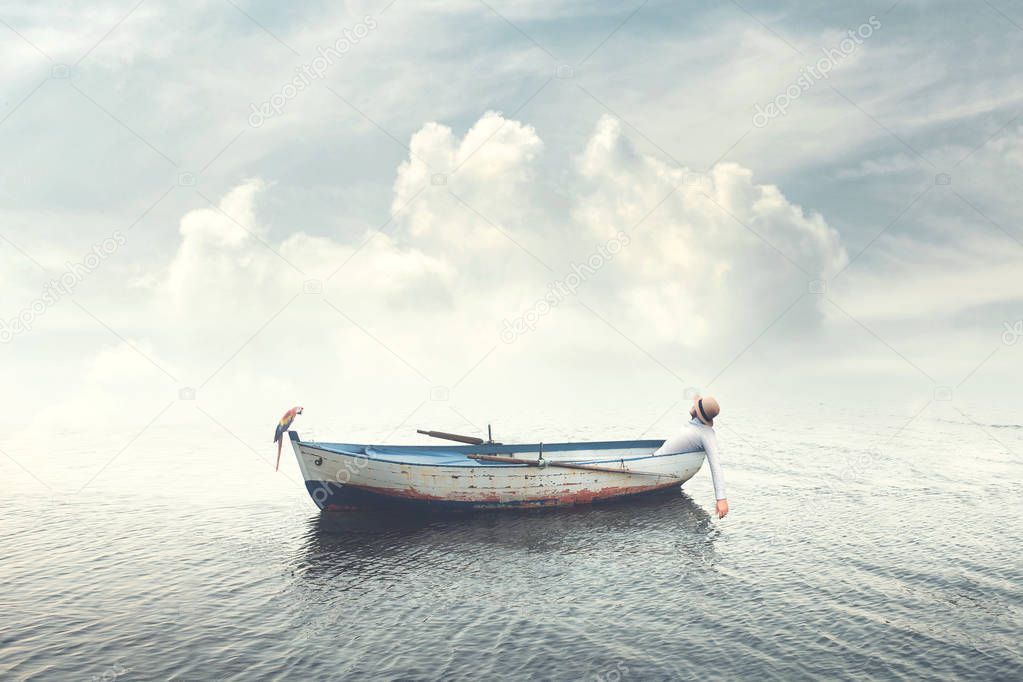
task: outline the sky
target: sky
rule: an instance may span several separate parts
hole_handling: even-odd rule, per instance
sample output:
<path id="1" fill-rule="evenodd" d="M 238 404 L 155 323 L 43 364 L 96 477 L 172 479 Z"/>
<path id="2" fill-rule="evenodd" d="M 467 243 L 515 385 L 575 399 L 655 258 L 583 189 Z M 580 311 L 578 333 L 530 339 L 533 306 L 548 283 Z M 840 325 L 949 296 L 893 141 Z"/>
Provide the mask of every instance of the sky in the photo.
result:
<path id="1" fill-rule="evenodd" d="M 5 453 L 24 453 L 25 440 L 113 430 L 139 434 L 154 423 L 191 415 L 197 428 L 243 431 L 253 424 L 270 426 L 292 404 L 345 424 L 374 423 L 408 441 L 410 426 L 469 431 L 524 411 L 599 422 L 620 408 L 636 412 L 637 436 L 660 416 L 670 426 L 693 392 L 714 393 L 723 406 L 867 405 L 908 417 L 938 406 L 961 421 L 1020 409 L 1023 343 L 1023 117 L 1023 8 L 1008 2 L 638 2 L 456 2 L 279 3 L 226 0 L 129 2 L 3 3 L 0 15 L 0 365 Z"/>

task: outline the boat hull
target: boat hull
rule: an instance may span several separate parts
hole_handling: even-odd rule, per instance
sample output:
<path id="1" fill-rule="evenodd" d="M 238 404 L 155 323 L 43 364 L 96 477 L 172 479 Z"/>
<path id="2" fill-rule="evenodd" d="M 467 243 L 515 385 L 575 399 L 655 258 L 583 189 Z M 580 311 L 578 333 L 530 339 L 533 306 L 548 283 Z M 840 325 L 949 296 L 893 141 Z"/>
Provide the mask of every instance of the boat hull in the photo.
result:
<path id="1" fill-rule="evenodd" d="M 333 512 L 388 508 L 426 508 L 442 511 L 560 507 L 592 503 L 676 488 L 696 474 L 704 460 L 703 450 L 654 456 L 662 441 L 628 441 L 605 443 L 558 444 L 544 447 L 544 462 L 565 462 L 599 467 L 600 470 L 527 465 L 473 460 L 469 455 L 483 454 L 539 459 L 539 446 L 373 446 L 304 442 L 292 431 L 289 435 L 310 496 L 319 508 Z"/>

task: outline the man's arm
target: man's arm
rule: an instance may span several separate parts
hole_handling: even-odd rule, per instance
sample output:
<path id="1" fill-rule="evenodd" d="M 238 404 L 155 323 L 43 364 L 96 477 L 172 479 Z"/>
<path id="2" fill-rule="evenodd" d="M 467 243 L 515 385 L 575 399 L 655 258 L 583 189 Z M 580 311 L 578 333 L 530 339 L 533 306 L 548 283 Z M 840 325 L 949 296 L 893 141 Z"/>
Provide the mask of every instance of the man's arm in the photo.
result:
<path id="1" fill-rule="evenodd" d="M 704 449 L 710 468 L 715 494 L 717 500 L 716 509 L 719 518 L 723 518 L 729 510 L 725 487 L 724 477 L 720 465 L 716 436 L 712 429 L 701 429 Z"/>

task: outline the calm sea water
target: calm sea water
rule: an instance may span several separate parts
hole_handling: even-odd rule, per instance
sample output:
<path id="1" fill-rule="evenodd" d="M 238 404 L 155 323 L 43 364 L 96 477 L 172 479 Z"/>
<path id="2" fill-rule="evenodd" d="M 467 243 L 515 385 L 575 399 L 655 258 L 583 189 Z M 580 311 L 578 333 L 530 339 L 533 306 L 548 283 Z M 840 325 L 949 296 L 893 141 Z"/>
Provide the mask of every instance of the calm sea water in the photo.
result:
<path id="1" fill-rule="evenodd" d="M 96 470 L 119 450 L 108 439 L 63 433 L 63 444 L 9 452 L 45 483 L 37 484 L 9 461 L 3 461 L 0 539 L 0 679 L 17 679 L 518 679 L 591 680 L 869 678 L 1020 679 L 1023 675 L 1023 427 L 1009 419 L 973 424 L 955 411 L 926 410 L 906 426 L 912 414 L 861 414 L 821 410 L 800 415 L 736 415 L 719 427 L 733 513 L 722 521 L 710 517 L 714 496 L 705 470 L 679 491 L 640 501 L 558 511 L 486 513 L 462 518 L 319 514 L 299 484 L 292 456 L 275 476 L 265 430 L 230 434 L 215 428 L 192 436 L 156 424 L 103 471 Z M 596 430 L 560 424 L 560 433 L 582 438 L 638 436 L 624 419 Z M 515 435 L 538 440 L 545 432 L 539 429 Z"/>

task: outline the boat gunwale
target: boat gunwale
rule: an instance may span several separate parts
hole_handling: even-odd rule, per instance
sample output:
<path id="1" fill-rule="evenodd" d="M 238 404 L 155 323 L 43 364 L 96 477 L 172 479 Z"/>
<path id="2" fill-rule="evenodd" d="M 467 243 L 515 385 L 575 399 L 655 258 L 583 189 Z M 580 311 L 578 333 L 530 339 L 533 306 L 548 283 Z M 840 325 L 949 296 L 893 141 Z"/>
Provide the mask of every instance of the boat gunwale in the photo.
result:
<path id="1" fill-rule="evenodd" d="M 395 444 L 367 444 L 315 441 L 304 441 L 292 430 L 292 439 L 300 444 L 318 447 L 329 446 L 347 448 L 401 449 L 426 454 L 433 452 L 444 453 L 501 454 L 515 452 L 537 452 L 542 445 L 544 452 L 564 452 L 576 450 L 587 450 L 657 448 L 664 444 L 665 439 L 577 442 L 508 444 L 502 443 L 490 443 L 458 445 L 417 445 Z"/>
<path id="2" fill-rule="evenodd" d="M 437 468 L 463 468 L 470 466 L 508 468 L 523 468 L 531 465 L 520 463 L 504 463 L 485 460 L 477 460 L 466 457 L 466 461 L 448 462 L 418 462 L 399 459 L 384 459 L 381 454 L 399 458 L 402 453 L 366 453 L 364 448 L 386 447 L 413 448 L 417 451 L 406 454 L 421 456 L 435 453 L 439 456 L 443 455 L 472 454 L 490 454 L 522 452 L 528 453 L 537 451 L 517 449 L 513 450 L 486 451 L 496 447 L 493 444 L 457 446 L 450 448 L 443 446 L 356 446 L 364 449 L 362 452 L 350 452 L 335 450 L 325 446 L 352 446 L 357 444 L 340 444 L 303 441 L 294 436 L 295 444 L 329 454 L 405 466 L 421 466 Z M 652 452 L 640 456 L 630 457 L 617 457 L 609 459 L 563 460 L 581 464 L 602 464 L 655 459 L 690 454 L 704 454 L 703 448 L 679 452 L 657 455 Z M 664 441 L 605 441 L 593 443 L 583 443 L 579 445 L 602 445 L 606 447 L 589 449 L 614 449 L 614 446 L 624 443 L 643 443 L 643 445 L 625 449 L 638 449 L 638 447 L 659 447 Z M 588 449 L 580 447 L 569 450 L 553 450 L 544 445 L 544 452 L 562 452 Z M 528 445 L 502 445 L 497 447 L 506 448 L 517 448 L 528 447 Z M 425 453 L 421 448 L 428 449 Z"/>

